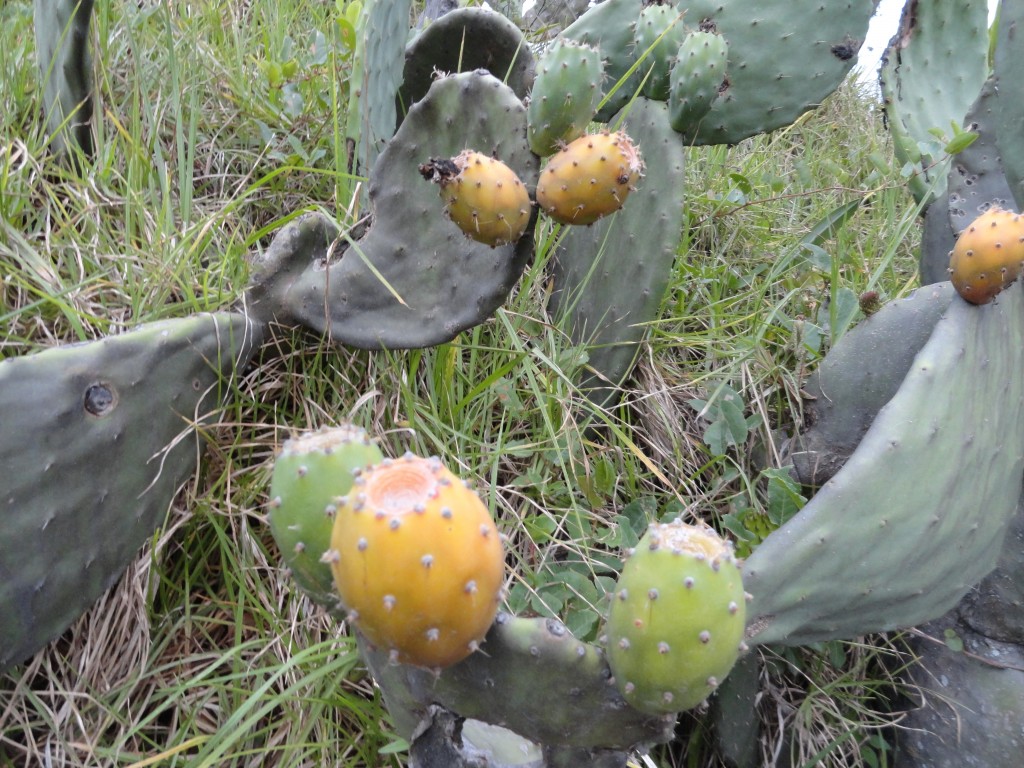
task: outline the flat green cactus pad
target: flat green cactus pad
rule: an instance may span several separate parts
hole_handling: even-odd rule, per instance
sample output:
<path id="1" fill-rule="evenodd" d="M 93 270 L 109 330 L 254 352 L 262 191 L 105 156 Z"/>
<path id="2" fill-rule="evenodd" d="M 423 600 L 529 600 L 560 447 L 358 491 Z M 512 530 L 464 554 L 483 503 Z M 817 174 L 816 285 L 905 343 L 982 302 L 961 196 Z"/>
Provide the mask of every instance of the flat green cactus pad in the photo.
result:
<path id="1" fill-rule="evenodd" d="M 589 371 L 582 383 L 594 401 L 606 403 L 617 397 L 617 388 L 632 368 L 649 323 L 657 317 L 682 237 L 680 226 L 684 206 L 683 171 L 685 151 L 678 134 L 669 126 L 668 104 L 640 97 L 630 106 L 621 127 L 634 140 L 646 162 L 645 174 L 620 210 L 587 227 L 571 226 L 561 240 L 552 267 L 555 288 L 549 310 L 567 325 L 574 342 L 588 347 Z"/>
<path id="2" fill-rule="evenodd" d="M 20 662 L 61 633 L 117 579 L 162 521 L 178 488 L 196 469 L 198 450 L 195 427 L 215 412 L 230 389 L 232 374 L 245 364 L 260 342 L 263 331 L 241 314 L 221 313 L 149 324 L 132 333 L 86 344 L 53 349 L 0 363 L 0 409 L 4 427 L 0 434 L 0 465 L 5 469 L 0 511 L 0 670 Z"/>
<path id="3" fill-rule="evenodd" d="M 43 87 L 44 109 L 47 130 L 52 137 L 52 147 L 58 151 L 66 150 L 72 142 L 88 156 L 93 152 L 93 146 L 91 122 L 93 109 L 92 76 L 89 49 L 89 29 L 94 0 L 34 0 L 34 20 L 38 66 Z"/>
<path id="4" fill-rule="evenodd" d="M 792 520 L 766 538 L 744 564 L 744 584 L 754 598 L 748 609 L 748 632 L 753 642 L 797 644 L 849 637 L 915 625 L 942 615 L 995 566 L 1020 495 L 1024 458 L 1024 290 L 1019 282 L 1000 294 L 994 303 L 975 307 L 955 297 L 916 358 L 898 391 L 879 413 L 850 459 Z"/>
<path id="5" fill-rule="evenodd" d="M 526 108 L 511 89 L 485 71 L 451 75 L 435 81 L 424 99 L 418 100 L 376 163 L 369 183 L 373 217 L 369 230 L 343 233 L 320 216 L 302 219 L 279 234 L 281 248 L 272 247 L 256 265 L 249 301 L 258 318 L 304 325 L 340 343 L 368 349 L 425 347 L 449 341 L 461 331 L 486 320 L 505 301 L 533 252 L 532 228 L 516 244 L 492 247 L 470 240 L 444 213 L 444 204 L 436 186 L 422 178 L 418 167 L 434 158 L 452 158 L 467 147 L 498 158 L 510 166 L 529 189 L 536 184 L 539 159 L 529 151 L 526 136 Z M 474 120 L 459 119 L 458 115 L 475 114 Z"/>
<path id="6" fill-rule="evenodd" d="M 1024 0 L 1002 0 L 1000 6 L 998 35 L 995 56 L 995 72 L 998 82 L 999 95 L 995 118 L 998 143 L 1004 171 L 1016 202 L 1018 212 L 1024 207 L 1024 41 L 1021 31 L 1024 26 Z"/>
<path id="7" fill-rule="evenodd" d="M 970 0 L 929 0 L 906 4 L 897 34 L 891 40 L 884 54 L 880 73 L 881 89 L 897 158 L 903 163 L 911 165 L 915 172 L 908 180 L 909 189 L 918 201 L 941 197 L 945 192 L 949 160 L 942 155 L 943 144 L 930 132 L 933 128 L 948 135 L 953 121 L 960 126 L 988 75 L 987 55 L 988 45 L 987 4 Z M 948 72 L 949 76 L 936 76 L 936 72 Z"/>
<path id="8" fill-rule="evenodd" d="M 435 676 L 432 671 L 389 662 L 387 652 L 371 651 L 361 642 L 361 650 L 383 693 L 400 734 L 409 739 L 434 703 L 464 717 L 499 725 L 539 745 L 586 749 L 627 749 L 639 743 L 663 742 L 671 738 L 675 716 L 648 716 L 628 706 L 613 683 L 603 654 L 597 647 L 577 640 L 562 624 L 552 619 L 529 619 L 500 614 L 479 651 Z"/>
<path id="9" fill-rule="evenodd" d="M 727 86 L 706 116 L 683 134 L 689 144 L 733 144 L 745 138 L 789 124 L 804 112 L 815 107 L 841 83 L 856 61 L 858 51 L 865 37 L 877 0 L 850 0 L 843 2 L 795 2 L 791 0 L 761 0 L 757 2 L 710 0 L 679 0 L 676 4 L 689 26 L 706 28 L 723 35 L 728 42 Z"/>

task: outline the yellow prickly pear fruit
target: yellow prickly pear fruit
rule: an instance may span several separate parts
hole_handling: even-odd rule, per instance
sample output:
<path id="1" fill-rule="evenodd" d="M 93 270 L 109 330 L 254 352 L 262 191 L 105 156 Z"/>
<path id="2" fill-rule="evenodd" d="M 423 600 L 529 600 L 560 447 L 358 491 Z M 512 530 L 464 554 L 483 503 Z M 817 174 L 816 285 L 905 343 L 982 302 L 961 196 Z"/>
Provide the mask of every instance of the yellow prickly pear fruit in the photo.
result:
<path id="1" fill-rule="evenodd" d="M 1007 286 L 1018 278 L 1024 258 L 1024 221 L 1020 214 L 998 208 L 992 208 L 978 217 L 960 234 L 950 255 L 949 275 L 953 285 L 961 297 L 974 304 L 986 304 Z"/>
<path id="2" fill-rule="evenodd" d="M 501 161 L 472 150 L 465 150 L 452 159 L 432 159 L 418 168 L 424 178 L 439 184 L 447 215 L 470 238 L 493 247 L 514 243 L 524 234 L 530 219 L 531 202 L 528 191 L 515 172 Z"/>
<path id="3" fill-rule="evenodd" d="M 438 669 L 460 661 L 476 649 L 496 617 L 504 575 L 503 543 L 492 517 L 479 496 L 435 458 L 426 459 L 407 454 L 402 459 L 384 461 L 358 474 L 351 492 L 338 502 L 330 549 L 324 558 L 329 561 L 338 591 L 352 621 L 372 644 L 388 650 L 396 662 Z"/>
<path id="4" fill-rule="evenodd" d="M 586 225 L 621 208 L 642 174 L 643 166 L 638 149 L 624 132 L 605 133 L 582 136 L 567 145 L 550 159 L 540 176 L 536 192 L 537 202 L 548 215 L 560 223 Z"/>

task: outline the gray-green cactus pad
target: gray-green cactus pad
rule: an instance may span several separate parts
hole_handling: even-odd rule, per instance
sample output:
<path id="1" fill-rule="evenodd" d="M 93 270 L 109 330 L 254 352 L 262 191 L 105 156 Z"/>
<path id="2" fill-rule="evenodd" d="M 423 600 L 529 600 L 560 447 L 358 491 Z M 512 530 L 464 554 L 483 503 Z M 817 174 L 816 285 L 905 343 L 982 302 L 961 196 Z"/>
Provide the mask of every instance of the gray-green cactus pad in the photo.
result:
<path id="1" fill-rule="evenodd" d="M 59 151 L 66 149 L 70 140 L 77 144 L 86 155 L 92 154 L 93 146 L 91 125 L 93 109 L 92 75 L 89 51 L 89 29 L 94 0 L 35 0 L 34 9 L 35 38 L 40 80 L 43 84 L 43 104 L 47 130 L 52 137 L 52 147 Z"/>
<path id="2" fill-rule="evenodd" d="M 950 255 L 956 240 L 956 235 L 951 224 L 952 215 L 950 211 L 949 191 L 928 205 L 925 212 L 922 230 L 919 257 L 919 278 L 921 285 L 928 285 L 949 280 Z"/>
<path id="3" fill-rule="evenodd" d="M 1024 208 L 1024 35 L 1024 0 L 1001 0 L 997 44 L 995 54 L 995 72 L 999 86 L 998 108 L 995 112 L 996 131 L 1003 168 L 1017 204 L 1017 210 Z"/>
<path id="4" fill-rule="evenodd" d="M 406 50 L 402 85 L 398 93 L 400 115 L 426 94 L 439 72 L 446 74 L 484 69 L 506 84 L 522 99 L 530 93 L 535 73 L 534 58 L 519 28 L 500 13 L 483 7 L 471 7 L 449 12 L 432 22 L 409 43 Z"/>
<path id="5" fill-rule="evenodd" d="M 582 383 L 596 402 L 607 402 L 616 396 L 616 388 L 631 370 L 648 325 L 658 314 L 682 237 L 684 147 L 669 123 L 667 103 L 638 98 L 631 106 L 621 127 L 633 140 L 646 162 L 646 173 L 621 210 L 586 227 L 570 226 L 560 243 L 552 265 L 555 289 L 549 310 L 567 325 L 574 343 L 587 346 L 590 371 Z"/>
<path id="6" fill-rule="evenodd" d="M 931 336 L 938 321 L 946 311 L 954 295 L 952 285 L 947 281 L 918 289 L 908 297 L 890 302 L 846 333 L 824 359 L 802 389 L 805 394 L 804 415 L 807 429 L 791 441 L 790 456 L 800 482 L 809 486 L 821 486 L 837 472 L 855 450 L 880 410 L 898 391 L 918 352 Z"/>
<path id="7" fill-rule="evenodd" d="M 434 703 L 465 717 L 502 726 L 539 745 L 588 749 L 627 749 L 639 743 L 663 742 L 671 738 L 675 716 L 648 716 L 630 707 L 619 694 L 601 650 L 578 640 L 560 623 L 551 619 L 526 619 L 500 614 L 479 651 L 437 675 L 421 668 L 390 663 L 385 652 L 371 651 L 361 642 L 362 653 L 382 690 L 399 733 L 409 739 Z"/>
<path id="8" fill-rule="evenodd" d="M 757 3 L 715 0 L 678 0 L 677 7 L 686 13 L 685 20 L 688 26 L 708 28 L 724 36 L 729 43 L 728 86 L 703 119 L 683 135 L 689 144 L 733 144 L 745 138 L 789 124 L 804 112 L 817 106 L 840 85 L 856 61 L 858 51 L 865 37 L 877 0 L 834 0 L 830 2 L 795 2 L 791 0 L 762 0 Z"/>
<path id="9" fill-rule="evenodd" d="M 513 168 L 527 187 L 535 186 L 539 161 L 527 148 L 525 107 L 509 88 L 485 71 L 452 75 L 435 81 L 426 97 L 417 102 L 376 163 L 369 185 L 374 220 L 364 235 L 358 232 L 342 233 L 322 219 L 302 220 L 297 229 L 277 236 L 284 239 L 281 249 L 272 247 L 257 264 L 248 302 L 259 319 L 302 324 L 340 343 L 368 349 L 425 347 L 449 341 L 460 332 L 487 319 L 503 303 L 533 253 L 532 227 L 517 244 L 492 248 L 469 239 L 446 216 L 438 188 L 421 177 L 418 167 L 432 158 L 451 158 L 467 147 L 497 157 Z"/>
<path id="10" fill-rule="evenodd" d="M 918 624 L 944 614 L 994 567 L 1020 494 L 1024 455 L 1024 291 L 1019 283 L 1002 292 L 994 303 L 978 307 L 955 298 L 916 357 L 896 395 L 884 406 L 846 464 L 793 519 L 767 537 L 744 564 L 744 584 L 754 598 L 748 609 L 748 633 L 754 642 L 794 644 L 849 637 Z"/>
<path id="11" fill-rule="evenodd" d="M 974 142 L 953 158 L 947 181 L 949 221 L 954 233 L 959 233 L 980 215 L 994 206 L 1016 211 L 1016 204 L 1002 167 L 1000 152 L 996 139 L 996 113 L 1002 106 L 997 94 L 999 89 L 994 77 L 989 77 L 966 117 L 966 127 L 979 135 Z M 948 267 L 948 253 L 941 255 Z"/>
<path id="12" fill-rule="evenodd" d="M 1023 749 L 1021 725 L 1024 720 L 1024 650 L 1018 645 L 996 642 L 973 632 L 949 616 L 923 627 L 933 640 L 913 639 L 913 648 L 921 663 L 910 666 L 908 689 L 919 691 L 921 708 L 910 711 L 901 721 L 898 732 L 894 768 L 1019 768 Z M 963 641 L 965 653 L 952 650 L 943 642 L 945 630 L 951 630 Z"/>
<path id="13" fill-rule="evenodd" d="M 196 469 L 198 450 L 195 425 L 209 419 L 232 389 L 231 376 L 249 359 L 261 341 L 262 330 L 241 314 L 222 313 L 149 324 L 132 333 L 86 344 L 53 349 L 0 363 L 0 410 L 5 428 L 0 433 L 0 462 L 5 474 L 0 513 L 0 670 L 23 660 L 59 634 L 86 610 L 117 578 L 162 521 L 178 488 Z"/>
<path id="14" fill-rule="evenodd" d="M 352 169 L 356 174 L 363 174 L 373 167 L 377 156 L 396 129 L 398 121 L 395 97 L 403 78 L 404 52 L 409 35 L 412 0 L 364 0 L 359 20 L 353 71 L 351 75 L 346 134 L 350 145 Z"/>
<path id="15" fill-rule="evenodd" d="M 934 128 L 948 135 L 953 121 L 960 126 L 988 76 L 987 4 L 970 0 L 929 0 L 925 2 L 907 2 L 898 30 L 884 53 L 880 73 L 881 89 L 897 158 L 912 165 L 917 172 L 907 180 L 910 190 L 918 200 L 941 197 L 945 192 L 949 161 L 941 156 L 941 144 L 929 131 Z"/>

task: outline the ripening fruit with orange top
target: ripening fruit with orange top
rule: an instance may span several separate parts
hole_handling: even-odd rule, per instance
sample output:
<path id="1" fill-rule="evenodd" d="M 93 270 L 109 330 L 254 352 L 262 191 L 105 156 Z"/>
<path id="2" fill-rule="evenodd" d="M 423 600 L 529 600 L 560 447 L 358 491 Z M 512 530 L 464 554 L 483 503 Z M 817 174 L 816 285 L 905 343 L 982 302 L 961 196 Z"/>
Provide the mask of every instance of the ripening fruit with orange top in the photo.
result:
<path id="1" fill-rule="evenodd" d="M 448 217 L 470 238 L 493 247 L 515 243 L 524 233 L 530 220 L 531 204 L 528 191 L 516 173 L 508 165 L 497 159 L 472 150 L 465 150 L 452 159 L 433 159 L 419 167 L 420 175 L 438 184 Z"/>
<path id="2" fill-rule="evenodd" d="M 337 588 L 351 620 L 372 645 L 388 650 L 393 661 L 438 669 L 453 665 L 477 649 L 496 616 L 504 580 L 504 557 L 502 540 L 487 507 L 477 494 L 436 459 L 408 455 L 396 460 L 385 460 L 359 473 L 349 494 L 338 501 L 330 549 L 327 553 Z"/>
<path id="3" fill-rule="evenodd" d="M 552 156 L 541 173 L 536 190 L 536 199 L 542 210 L 559 223 L 586 225 L 620 209 L 642 174 L 643 164 L 638 150 L 628 135 L 620 132 L 585 135 L 573 141 Z"/>
<path id="4" fill-rule="evenodd" d="M 950 255 L 949 275 L 953 285 L 961 297 L 974 304 L 986 304 L 1020 275 L 1024 254 L 1024 220 L 1019 214 L 996 207 L 980 215 L 960 234 Z"/>

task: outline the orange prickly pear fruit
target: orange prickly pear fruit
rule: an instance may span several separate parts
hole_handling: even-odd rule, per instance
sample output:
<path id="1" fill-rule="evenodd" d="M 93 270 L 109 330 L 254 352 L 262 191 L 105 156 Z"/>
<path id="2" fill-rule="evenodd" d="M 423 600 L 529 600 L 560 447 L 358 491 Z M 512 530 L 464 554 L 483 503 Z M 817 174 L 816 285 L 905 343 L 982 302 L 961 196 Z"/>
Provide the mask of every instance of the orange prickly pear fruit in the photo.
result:
<path id="1" fill-rule="evenodd" d="M 568 144 L 551 158 L 541 174 L 536 191 L 537 202 L 550 217 L 561 223 L 586 225 L 621 208 L 642 174 L 643 165 L 638 149 L 624 132 L 605 133 L 584 135 Z"/>
<path id="2" fill-rule="evenodd" d="M 447 215 L 470 238 L 493 247 L 514 243 L 523 235 L 530 220 L 531 203 L 528 190 L 513 170 L 501 161 L 472 150 L 465 150 L 452 159 L 432 159 L 418 168 L 424 178 L 439 184 Z"/>
<path id="3" fill-rule="evenodd" d="M 330 549 L 326 554 L 342 601 L 349 610 L 350 619 L 372 644 L 388 650 L 395 661 L 439 670 L 465 658 L 478 647 L 496 616 L 504 578 L 503 543 L 491 515 L 479 496 L 435 458 L 425 459 L 409 454 L 397 460 L 385 460 L 359 473 L 349 494 L 338 501 Z"/>
<path id="4" fill-rule="evenodd" d="M 986 304 L 1007 286 L 1018 278 L 1024 258 L 1024 220 L 1019 214 L 996 207 L 980 215 L 960 234 L 950 255 L 949 275 L 953 285 L 961 297 L 974 304 Z"/>

